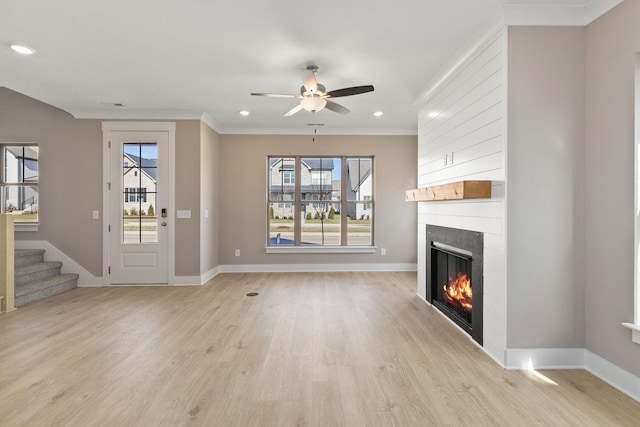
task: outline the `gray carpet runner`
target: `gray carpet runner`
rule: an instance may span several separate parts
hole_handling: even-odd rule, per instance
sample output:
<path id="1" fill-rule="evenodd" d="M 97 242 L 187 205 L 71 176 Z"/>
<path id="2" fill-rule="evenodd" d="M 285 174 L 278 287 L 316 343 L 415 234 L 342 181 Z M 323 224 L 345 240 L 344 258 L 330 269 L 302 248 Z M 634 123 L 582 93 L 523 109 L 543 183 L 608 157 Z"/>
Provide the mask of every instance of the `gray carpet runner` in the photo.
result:
<path id="1" fill-rule="evenodd" d="M 45 262 L 44 257 L 45 250 L 37 249 L 15 249 L 15 307 L 20 307 L 33 302 L 76 288 L 78 276 L 77 274 L 61 274 L 62 263 L 53 261 Z"/>

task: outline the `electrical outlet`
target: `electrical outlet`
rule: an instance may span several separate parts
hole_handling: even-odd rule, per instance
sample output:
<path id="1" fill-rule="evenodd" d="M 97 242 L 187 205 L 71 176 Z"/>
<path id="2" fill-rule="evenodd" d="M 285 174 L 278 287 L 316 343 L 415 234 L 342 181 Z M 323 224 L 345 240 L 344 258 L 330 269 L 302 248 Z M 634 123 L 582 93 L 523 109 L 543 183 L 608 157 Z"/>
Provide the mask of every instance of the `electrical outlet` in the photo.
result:
<path id="1" fill-rule="evenodd" d="M 240 250 L 241 249 L 236 249 L 235 252 L 235 256 L 238 257 L 239 257 L 241 253 Z"/>
<path id="2" fill-rule="evenodd" d="M 380 253 L 381 256 L 385 256 L 386 254 L 386 248 L 381 248 Z"/>
<path id="3" fill-rule="evenodd" d="M 443 158 L 443 165 L 446 166 L 447 166 L 449 161 L 448 158 L 448 154 L 445 154 Z"/>

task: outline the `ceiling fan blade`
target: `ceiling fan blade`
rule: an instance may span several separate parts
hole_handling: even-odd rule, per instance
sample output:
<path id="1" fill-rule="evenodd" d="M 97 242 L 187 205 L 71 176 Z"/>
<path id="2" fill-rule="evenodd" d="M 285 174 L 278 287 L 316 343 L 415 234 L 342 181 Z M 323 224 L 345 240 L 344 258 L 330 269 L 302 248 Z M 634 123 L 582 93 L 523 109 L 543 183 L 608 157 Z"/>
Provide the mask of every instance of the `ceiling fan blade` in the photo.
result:
<path id="1" fill-rule="evenodd" d="M 286 117 L 291 116 L 303 109 L 303 108 L 302 104 L 299 104 L 293 108 L 283 115 Z"/>
<path id="2" fill-rule="evenodd" d="M 268 93 L 251 93 L 251 95 L 256 96 L 272 97 L 281 98 L 301 98 L 301 96 L 299 95 L 288 94 Z"/>
<path id="3" fill-rule="evenodd" d="M 340 89 L 327 92 L 327 96 L 332 98 L 339 97 L 355 95 L 361 94 L 374 91 L 374 87 L 371 85 L 365 85 L 363 86 L 359 86 Z"/>
<path id="4" fill-rule="evenodd" d="M 313 70 L 305 69 L 302 73 L 303 84 L 306 90 L 310 92 L 316 92 L 318 89 L 318 85 L 317 80 L 315 74 Z"/>
<path id="5" fill-rule="evenodd" d="M 334 112 L 342 114 L 346 114 L 350 112 L 350 110 L 346 108 L 341 105 L 336 103 L 329 100 L 327 100 L 325 107 L 326 108 Z"/>

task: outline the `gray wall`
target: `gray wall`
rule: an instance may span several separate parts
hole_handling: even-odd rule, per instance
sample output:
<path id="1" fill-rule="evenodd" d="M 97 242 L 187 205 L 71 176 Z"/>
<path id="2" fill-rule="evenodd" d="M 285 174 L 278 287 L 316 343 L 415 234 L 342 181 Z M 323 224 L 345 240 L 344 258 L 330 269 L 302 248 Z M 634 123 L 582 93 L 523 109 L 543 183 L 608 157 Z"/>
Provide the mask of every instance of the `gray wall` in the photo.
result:
<path id="1" fill-rule="evenodd" d="M 508 125 L 507 176 L 507 331 L 508 348 L 584 348 L 584 212 L 584 27 L 508 27 Z"/>
<path id="2" fill-rule="evenodd" d="M 220 264 L 282 264 L 299 263 L 303 264 L 324 263 L 348 264 L 355 263 L 416 263 L 416 204 L 405 202 L 405 191 L 416 187 L 417 137 L 411 136 L 320 136 L 313 143 L 310 135 L 299 136 L 285 135 L 222 135 L 220 153 L 220 179 L 223 184 L 220 188 Z M 371 254 L 266 254 L 266 159 L 268 155 L 375 155 L 375 165 L 375 231 L 377 248 L 387 248 L 387 255 Z M 234 257 L 234 249 L 241 249 L 241 257 Z"/>
<path id="3" fill-rule="evenodd" d="M 46 240 L 65 253 L 94 275 L 102 276 L 102 220 L 92 220 L 92 210 L 102 210 L 102 139 L 101 122 L 97 120 L 76 120 L 66 112 L 0 86 L 0 142 L 30 142 L 39 144 L 39 198 L 40 226 L 38 232 L 16 232 L 16 240 Z"/>
<path id="4" fill-rule="evenodd" d="M 219 212 L 220 206 L 219 202 L 220 182 L 219 174 L 220 160 L 220 136 L 212 129 L 204 123 L 200 123 L 201 136 L 200 141 L 200 201 L 201 205 L 200 214 L 201 219 L 200 224 L 201 233 L 200 248 L 200 274 L 205 274 L 219 265 Z"/>
<path id="5" fill-rule="evenodd" d="M 636 375 L 640 375 L 640 345 L 632 343 L 630 331 L 620 326 L 621 322 L 633 322 L 634 290 L 634 80 L 635 55 L 640 51 L 640 0 L 627 0 L 588 26 L 586 33 L 586 177 L 585 219 L 586 229 L 585 278 L 586 348 Z"/>
<path id="6" fill-rule="evenodd" d="M 200 276 L 200 120 L 176 121 L 175 162 L 175 210 L 191 210 L 191 218 L 185 219 L 175 219 L 175 276 Z"/>

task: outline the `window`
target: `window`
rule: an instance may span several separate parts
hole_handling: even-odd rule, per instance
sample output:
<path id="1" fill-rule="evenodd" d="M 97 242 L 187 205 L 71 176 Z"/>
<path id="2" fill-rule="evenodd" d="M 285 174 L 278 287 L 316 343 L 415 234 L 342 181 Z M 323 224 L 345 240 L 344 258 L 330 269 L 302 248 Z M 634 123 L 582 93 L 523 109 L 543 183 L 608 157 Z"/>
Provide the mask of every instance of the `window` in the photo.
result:
<path id="1" fill-rule="evenodd" d="M 311 180 L 312 185 L 320 185 L 324 184 L 327 180 L 327 178 L 323 172 L 321 171 L 311 171 Z M 331 175 L 329 175 L 328 179 L 330 182 L 331 178 Z"/>
<path id="2" fill-rule="evenodd" d="M 268 157 L 268 186 L 267 190 L 268 202 L 268 238 L 267 247 L 298 247 L 303 250 L 321 247 L 373 247 L 373 223 L 374 205 L 373 182 L 373 157 L 312 157 L 290 156 L 288 157 Z"/>
<path id="3" fill-rule="evenodd" d="M 14 215 L 14 221 L 18 224 L 37 224 L 38 220 L 39 200 L 38 193 L 39 165 L 38 163 L 38 145 L 14 145 L 1 145 L 0 157 L 2 165 L 2 173 L 0 177 L 1 199 L 1 212 Z"/>
<path id="4" fill-rule="evenodd" d="M 295 173 L 292 171 L 283 171 L 283 183 L 286 185 L 294 185 L 295 183 Z"/>
<path id="5" fill-rule="evenodd" d="M 125 190 L 125 203 L 132 202 L 138 202 L 147 203 L 147 188 L 142 188 L 127 187 Z"/>
<path id="6" fill-rule="evenodd" d="M 632 332 L 632 341 L 636 343 L 640 344 L 640 54 L 636 54 L 635 63 L 636 61 L 635 72 L 635 142 L 634 146 L 635 154 L 635 201 L 634 224 L 634 248 L 635 254 L 634 258 L 635 262 L 634 267 L 634 317 L 633 322 L 623 323 L 623 326 L 630 328 Z"/>

